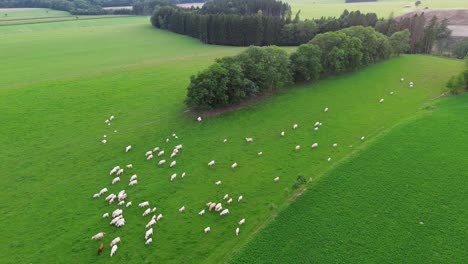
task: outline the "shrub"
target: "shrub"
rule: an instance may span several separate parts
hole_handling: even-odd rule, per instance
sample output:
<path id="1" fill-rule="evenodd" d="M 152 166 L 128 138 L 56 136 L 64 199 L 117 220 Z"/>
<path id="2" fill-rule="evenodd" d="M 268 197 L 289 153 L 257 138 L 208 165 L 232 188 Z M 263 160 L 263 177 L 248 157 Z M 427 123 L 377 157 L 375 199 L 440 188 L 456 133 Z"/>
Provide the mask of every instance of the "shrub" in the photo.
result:
<path id="1" fill-rule="evenodd" d="M 298 175 L 298 176 L 295 182 L 292 187 L 293 190 L 297 189 L 303 185 L 305 185 L 307 182 L 306 178 L 302 175 Z"/>
<path id="2" fill-rule="evenodd" d="M 460 42 L 454 47 L 453 54 L 456 58 L 461 59 L 465 58 L 468 54 L 468 40 L 463 40 L 465 41 Z"/>

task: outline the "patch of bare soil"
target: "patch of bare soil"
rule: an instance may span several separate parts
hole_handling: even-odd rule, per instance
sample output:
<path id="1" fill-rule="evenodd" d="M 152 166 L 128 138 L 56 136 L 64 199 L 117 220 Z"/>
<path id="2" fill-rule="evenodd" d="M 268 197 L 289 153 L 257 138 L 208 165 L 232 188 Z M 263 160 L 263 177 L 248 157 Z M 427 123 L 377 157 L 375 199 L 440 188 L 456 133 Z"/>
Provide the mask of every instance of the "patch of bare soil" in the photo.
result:
<path id="1" fill-rule="evenodd" d="M 455 37 L 468 37 L 468 25 L 449 25 L 448 28 L 453 31 L 451 35 Z"/>
<path id="2" fill-rule="evenodd" d="M 415 14 L 419 14 L 424 13 L 425 17 L 428 18 L 433 18 L 431 17 L 436 16 L 441 20 L 447 18 L 449 22 L 449 25 L 468 25 L 468 9 L 433 9 L 435 10 L 428 9 L 424 9 L 426 10 L 421 10 L 410 12 L 399 17 L 397 18 L 404 18 L 414 16 Z M 429 19 L 426 20 L 429 21 Z"/>

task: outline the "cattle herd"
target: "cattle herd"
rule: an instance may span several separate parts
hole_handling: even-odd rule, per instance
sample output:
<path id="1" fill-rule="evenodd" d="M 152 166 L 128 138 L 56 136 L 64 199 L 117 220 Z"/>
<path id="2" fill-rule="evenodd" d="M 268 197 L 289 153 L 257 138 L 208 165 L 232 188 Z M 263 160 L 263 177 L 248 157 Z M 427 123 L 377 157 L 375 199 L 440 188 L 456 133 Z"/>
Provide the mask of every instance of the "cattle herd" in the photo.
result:
<path id="1" fill-rule="evenodd" d="M 116 194 L 112 193 L 105 197 L 105 201 L 111 206 L 114 202 L 121 207 L 111 212 L 107 212 L 102 215 L 102 219 L 113 217 L 109 224 L 119 228 L 124 226 L 126 222 L 123 210 L 132 206 L 132 202 L 127 199 L 128 195 L 124 189 Z M 163 213 L 156 214 L 157 207 L 150 207 L 150 201 L 141 201 L 138 206 L 142 212 L 142 217 L 150 217 L 148 223 L 145 225 L 146 231 L 144 235 L 144 242 L 146 246 L 153 242 L 153 227 L 157 222 L 162 221 Z M 206 203 L 206 207 L 201 209 L 197 215 L 202 216 L 207 212 L 219 213 L 220 216 L 225 216 L 229 214 L 229 209 L 224 207 L 223 202 L 228 205 L 232 204 L 235 197 L 230 197 L 229 194 L 225 194 L 220 201 L 210 201 Z M 124 166 L 117 165 L 110 170 L 109 175 L 113 177 L 111 181 L 111 185 L 118 184 L 125 172 L 133 169 L 133 164 L 128 164 Z M 159 147 L 155 147 L 145 152 L 145 157 L 147 161 L 152 160 L 156 154 L 158 158 L 162 158 L 157 162 L 158 166 L 164 166 L 167 162 L 163 157 L 166 152 Z M 170 157 L 171 161 L 169 167 L 172 168 L 177 165 L 175 158 L 182 152 L 183 144 L 177 144 L 172 150 Z M 111 249 L 110 254 L 111 258 L 117 251 L 118 245 L 121 241 L 121 237 L 116 237 L 111 241 L 110 246 Z M 134 174 L 128 179 L 128 186 L 132 187 L 138 184 L 138 176 Z M 246 222 L 245 217 L 235 223 L 238 225 L 235 230 L 235 235 L 239 237 L 240 231 L 240 227 Z M 106 186 L 92 196 L 96 200 L 109 191 Z M 104 238 L 105 232 L 99 232 L 92 236 L 92 240 L 100 240 Z M 105 124 L 110 126 L 112 121 L 116 119 L 113 115 L 105 120 Z M 318 131 L 322 124 L 319 120 L 313 126 L 315 131 Z M 176 181 L 178 174 L 173 173 L 169 178 L 171 182 Z M 102 254 L 105 245 L 101 243 L 98 249 L 98 255 Z M 239 195 L 235 200 L 240 204 L 244 198 L 243 195 Z M 185 213 L 185 205 L 182 205 L 178 210 L 180 214 Z M 210 168 L 216 165 L 215 159 L 207 163 Z M 205 233 L 209 233 L 211 229 L 210 225 L 201 230 Z M 246 143 L 251 143 L 255 140 L 251 137 L 245 137 Z M 107 144 L 107 135 L 104 135 L 100 143 Z M 125 149 L 125 153 L 132 151 L 132 146 L 128 145 Z M 235 161 L 231 166 L 231 169 L 236 169 L 239 165 Z M 292 128 L 295 130 L 299 128 L 299 124 L 293 124 Z M 311 144 L 312 149 L 318 148 L 318 143 Z M 283 137 L 286 135 L 285 131 L 281 131 L 279 136 Z M 299 151 L 302 146 L 296 145 L 294 150 Z M 218 186 L 223 183 L 219 180 L 213 183 Z M 272 182 L 278 182 L 281 178 L 275 177 Z M 410 82 L 408 87 L 413 88 L 415 83 Z M 337 142 L 332 145 L 333 148 L 339 147 Z M 326 106 L 323 111 L 326 113 L 330 110 Z M 183 178 L 187 175 L 184 171 L 180 176 Z M 197 121 L 202 123 L 202 118 L 198 116 Z M 173 133 L 172 138 L 178 139 L 177 135 Z M 383 103 L 385 99 L 381 98 L 378 103 Z M 262 156 L 263 152 L 258 152 L 258 156 Z M 327 161 L 330 162 L 332 158 L 328 156 Z M 227 138 L 222 141 L 227 144 Z M 399 82 L 404 82 L 403 77 Z M 364 135 L 359 139 L 364 140 Z M 390 95 L 395 94 L 391 90 Z M 167 137 L 166 142 L 171 141 Z M 117 133 L 116 129 L 113 133 Z"/>

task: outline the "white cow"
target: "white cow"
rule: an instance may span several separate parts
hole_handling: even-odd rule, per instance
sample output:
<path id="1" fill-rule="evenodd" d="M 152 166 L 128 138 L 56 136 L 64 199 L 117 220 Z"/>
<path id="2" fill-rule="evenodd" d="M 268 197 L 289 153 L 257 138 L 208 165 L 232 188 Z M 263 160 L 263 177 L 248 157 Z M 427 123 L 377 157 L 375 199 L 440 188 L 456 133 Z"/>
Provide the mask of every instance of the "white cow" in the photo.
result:
<path id="1" fill-rule="evenodd" d="M 111 241 L 110 246 L 113 247 L 113 246 L 118 244 L 121 240 L 120 237 L 117 237 Z"/>
<path id="2" fill-rule="evenodd" d="M 227 195 L 226 193 L 223 198 L 225 200 L 229 197 L 228 193 Z"/>
<path id="3" fill-rule="evenodd" d="M 198 214 L 201 216 L 205 214 L 205 209 L 201 210 Z"/>
<path id="4" fill-rule="evenodd" d="M 331 157 L 330 156 L 327 160 L 329 163 L 331 161 Z"/>
<path id="5" fill-rule="evenodd" d="M 221 185 L 222 182 L 220 180 L 216 182 L 215 181 L 215 185 Z"/>
<path id="6" fill-rule="evenodd" d="M 242 195 L 238 197 L 238 202 L 242 201 L 243 197 Z"/>
<path id="7" fill-rule="evenodd" d="M 116 174 L 116 175 L 120 175 L 124 173 L 124 169 L 119 169 Z"/>
<path id="8" fill-rule="evenodd" d="M 294 124 L 293 127 L 293 129 L 297 129 L 298 128 L 298 124 Z"/>
<path id="9" fill-rule="evenodd" d="M 235 162 L 231 165 L 232 170 L 233 169 L 236 168 L 238 164 Z"/>
<path id="10" fill-rule="evenodd" d="M 296 145 L 295 150 L 298 151 L 300 150 L 300 145 Z"/>
<path id="11" fill-rule="evenodd" d="M 379 100 L 379 103 L 383 103 L 384 101 L 383 97 L 382 99 Z"/>
<path id="12" fill-rule="evenodd" d="M 151 154 L 152 155 L 148 155 L 146 159 L 146 160 L 150 160 L 153 159 L 153 155 Z"/>
<path id="13" fill-rule="evenodd" d="M 160 148 L 159 147 L 155 147 L 153 150 L 153 153 L 157 152 L 157 150 L 158 152 Z"/>
<path id="14" fill-rule="evenodd" d="M 162 150 L 158 153 L 158 157 L 162 156 L 162 154 L 163 156 L 165 152 L 164 151 L 164 150 Z"/>
<path id="15" fill-rule="evenodd" d="M 126 203 L 125 202 L 124 200 L 121 201 L 117 204 L 120 206 L 121 206 Z"/>
<path id="16" fill-rule="evenodd" d="M 145 235 L 145 239 L 148 239 L 150 235 L 151 236 L 153 233 L 153 228 L 150 228 L 150 229 L 146 231 Z"/>
<path id="17" fill-rule="evenodd" d="M 225 216 L 223 215 L 229 214 L 229 210 L 228 209 L 224 209 L 220 214 L 221 216 Z"/>
<path id="18" fill-rule="evenodd" d="M 393 95 L 395 93 L 392 91 L 391 90 L 390 95 Z"/>
<path id="19" fill-rule="evenodd" d="M 126 167 L 130 169 L 134 167 L 133 166 L 132 164 L 127 164 Z"/>
<path id="20" fill-rule="evenodd" d="M 264 155 L 263 154 L 263 152 L 258 152 L 258 156 Z"/>
<path id="21" fill-rule="evenodd" d="M 109 191 L 108 190 L 107 188 L 104 188 L 100 190 L 99 194 L 101 195 Z"/>
<path id="22" fill-rule="evenodd" d="M 129 152 L 132 148 L 132 146 L 130 145 L 125 148 L 125 152 Z"/>
<path id="23" fill-rule="evenodd" d="M 245 222 L 245 218 L 244 218 L 240 220 L 238 224 L 241 225 L 243 225 Z"/>
<path id="24" fill-rule="evenodd" d="M 364 140 L 366 138 L 363 136 L 362 135 L 361 140 Z"/>
<path id="25" fill-rule="evenodd" d="M 109 213 L 104 213 L 102 217 L 103 218 L 108 218 L 109 217 Z"/>
<path id="26" fill-rule="evenodd" d="M 158 221 L 160 221 L 163 217 L 163 215 L 161 214 L 159 214 L 156 219 Z"/>
<path id="27" fill-rule="evenodd" d="M 139 207 L 144 207 L 149 206 L 149 202 L 147 201 L 145 201 L 141 203 L 140 202 Z"/>
<path id="28" fill-rule="evenodd" d="M 176 165 L 176 161 L 175 160 L 170 163 L 170 168 L 174 167 Z"/>
<path id="29" fill-rule="evenodd" d="M 104 232 L 100 232 L 95 235 L 91 237 L 93 238 L 91 239 L 95 240 L 99 240 L 103 238 L 105 234 Z"/>
<path id="30" fill-rule="evenodd" d="M 120 177 L 115 177 L 112 181 L 112 185 L 114 185 L 116 183 L 120 181 Z"/>
<path id="31" fill-rule="evenodd" d="M 336 144 L 335 142 L 332 146 L 335 148 L 338 146 L 337 142 Z"/>
<path id="32" fill-rule="evenodd" d="M 154 219 L 152 219 L 147 223 L 146 228 L 148 228 L 154 225 L 155 223 L 156 225 L 156 220 Z"/>
<path id="33" fill-rule="evenodd" d="M 100 193 L 95 193 L 93 196 L 93 198 L 99 198 L 100 197 Z"/>
<path id="34" fill-rule="evenodd" d="M 208 165 L 209 166 L 211 167 L 215 165 L 215 161 L 213 160 L 209 162 Z"/>
<path id="35" fill-rule="evenodd" d="M 318 131 L 319 129 L 319 127 L 315 127 L 314 130 L 314 131 Z"/>
<path id="36" fill-rule="evenodd" d="M 152 213 L 156 212 L 157 208 L 155 207 L 154 206 L 151 210 L 151 214 Z"/>
<path id="37" fill-rule="evenodd" d="M 175 180 L 177 176 L 177 174 L 175 173 L 171 175 L 170 180 L 171 182 Z"/>
<path id="38" fill-rule="evenodd" d="M 117 251 L 118 247 L 119 246 L 115 245 L 111 248 L 111 251 L 110 256 L 112 257 L 115 253 Z"/>
<path id="39" fill-rule="evenodd" d="M 158 163 L 158 165 L 162 165 L 166 163 L 166 160 L 160 160 Z"/>
<path id="40" fill-rule="evenodd" d="M 129 181 L 132 181 L 137 179 L 137 175 L 135 174 L 133 175 L 132 175 Z"/>
<path id="41" fill-rule="evenodd" d="M 283 137 L 285 136 L 285 132 L 283 131 L 279 134 Z"/>
<path id="42" fill-rule="evenodd" d="M 222 210 L 222 205 L 223 204 L 219 203 L 215 205 L 215 211 L 217 212 Z"/>
<path id="43" fill-rule="evenodd" d="M 149 208 L 147 208 L 142 215 L 145 216 L 146 216 L 151 213 L 151 209 Z"/>
<path id="44" fill-rule="evenodd" d="M 403 82 L 404 80 L 404 78 L 402 78 L 401 77 L 400 82 Z"/>
<path id="45" fill-rule="evenodd" d="M 275 177 L 277 178 L 274 178 L 274 182 L 278 182 L 279 181 L 279 177 Z"/>
<path id="46" fill-rule="evenodd" d="M 147 151 L 145 154 L 146 157 L 150 155 L 152 155 L 153 152 L 150 150 L 151 151 Z"/>
<path id="47" fill-rule="evenodd" d="M 230 198 L 227 202 L 229 205 L 232 201 L 232 198 Z"/>
<path id="48" fill-rule="evenodd" d="M 224 138 L 223 143 L 225 143 L 229 140 L 225 139 Z"/>
<path id="49" fill-rule="evenodd" d="M 313 148 L 317 148 L 318 147 L 318 143 L 314 143 L 310 146 Z"/>
<path id="50" fill-rule="evenodd" d="M 126 205 L 127 208 L 131 206 L 132 204 L 131 200 L 130 203 L 129 201 Z"/>
<path id="51" fill-rule="evenodd" d="M 203 119 L 199 116 L 197 119 L 198 122 L 201 122 L 202 120 Z"/>
<path id="52" fill-rule="evenodd" d="M 129 186 L 133 186 L 137 184 L 139 182 L 136 180 L 132 180 L 134 181 L 129 182 Z"/>
<path id="53" fill-rule="evenodd" d="M 104 144 L 108 143 L 107 142 L 106 138 L 105 140 L 104 138 L 101 142 Z"/>
<path id="54" fill-rule="evenodd" d="M 119 209 L 117 209 L 112 212 L 112 217 L 114 218 L 120 215 L 122 215 L 123 211 L 124 210 Z"/>
<path id="55" fill-rule="evenodd" d="M 237 227 L 235 233 L 236 231 L 236 236 L 238 236 L 240 231 L 240 229 L 241 228 Z"/>
<path id="56" fill-rule="evenodd" d="M 105 200 L 108 201 L 114 197 L 116 197 L 116 195 L 112 193 L 106 197 Z"/>
<path id="57" fill-rule="evenodd" d="M 145 245 L 150 245 L 148 244 L 152 243 L 152 238 L 150 238 L 146 240 Z"/>
<path id="58" fill-rule="evenodd" d="M 181 176 L 183 179 L 185 177 L 186 173 L 184 171 Z"/>
<path id="59" fill-rule="evenodd" d="M 180 213 L 183 213 L 185 210 L 185 206 L 182 206 L 179 210 Z"/>
<path id="60" fill-rule="evenodd" d="M 327 107 L 325 107 L 324 112 L 328 112 L 329 108 Z"/>
<path id="61" fill-rule="evenodd" d="M 207 233 L 211 231 L 211 228 L 210 227 L 206 227 L 204 230 L 204 233 Z"/>
<path id="62" fill-rule="evenodd" d="M 117 172 L 120 168 L 121 167 L 117 166 L 115 167 L 110 171 L 109 175 L 111 175 Z"/>
<path id="63" fill-rule="evenodd" d="M 246 142 L 250 143 L 253 142 L 253 138 L 245 138 Z"/>

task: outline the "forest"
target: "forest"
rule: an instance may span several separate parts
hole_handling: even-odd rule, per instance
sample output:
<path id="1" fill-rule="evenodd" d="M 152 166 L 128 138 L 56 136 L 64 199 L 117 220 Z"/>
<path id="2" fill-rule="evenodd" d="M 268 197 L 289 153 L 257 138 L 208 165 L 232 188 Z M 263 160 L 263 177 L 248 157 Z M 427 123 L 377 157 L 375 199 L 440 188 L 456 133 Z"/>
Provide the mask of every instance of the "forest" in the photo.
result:
<path id="1" fill-rule="evenodd" d="M 411 46 L 409 53 L 430 53 L 434 44 L 437 40 L 444 39 L 450 36 L 446 20 L 439 21 L 436 17 L 426 18 L 423 14 L 399 20 L 391 17 L 387 19 L 379 19 L 375 13 L 362 13 L 358 11 L 350 11 L 346 10 L 338 17 L 322 17 L 318 19 L 312 19 L 300 20 L 300 10 L 292 17 L 290 5 L 279 1 L 269 0 L 239 1 L 214 0 L 207 3 L 201 8 L 184 9 L 169 5 L 165 5 L 157 8 L 151 18 L 151 22 L 154 27 L 197 38 L 204 43 L 211 44 L 239 46 L 248 46 L 252 45 L 263 46 L 273 45 L 286 46 L 294 46 L 306 43 L 312 39 L 318 34 L 335 31 L 354 26 L 371 26 L 384 35 L 390 36 L 395 32 L 407 29 L 411 34 Z"/>

